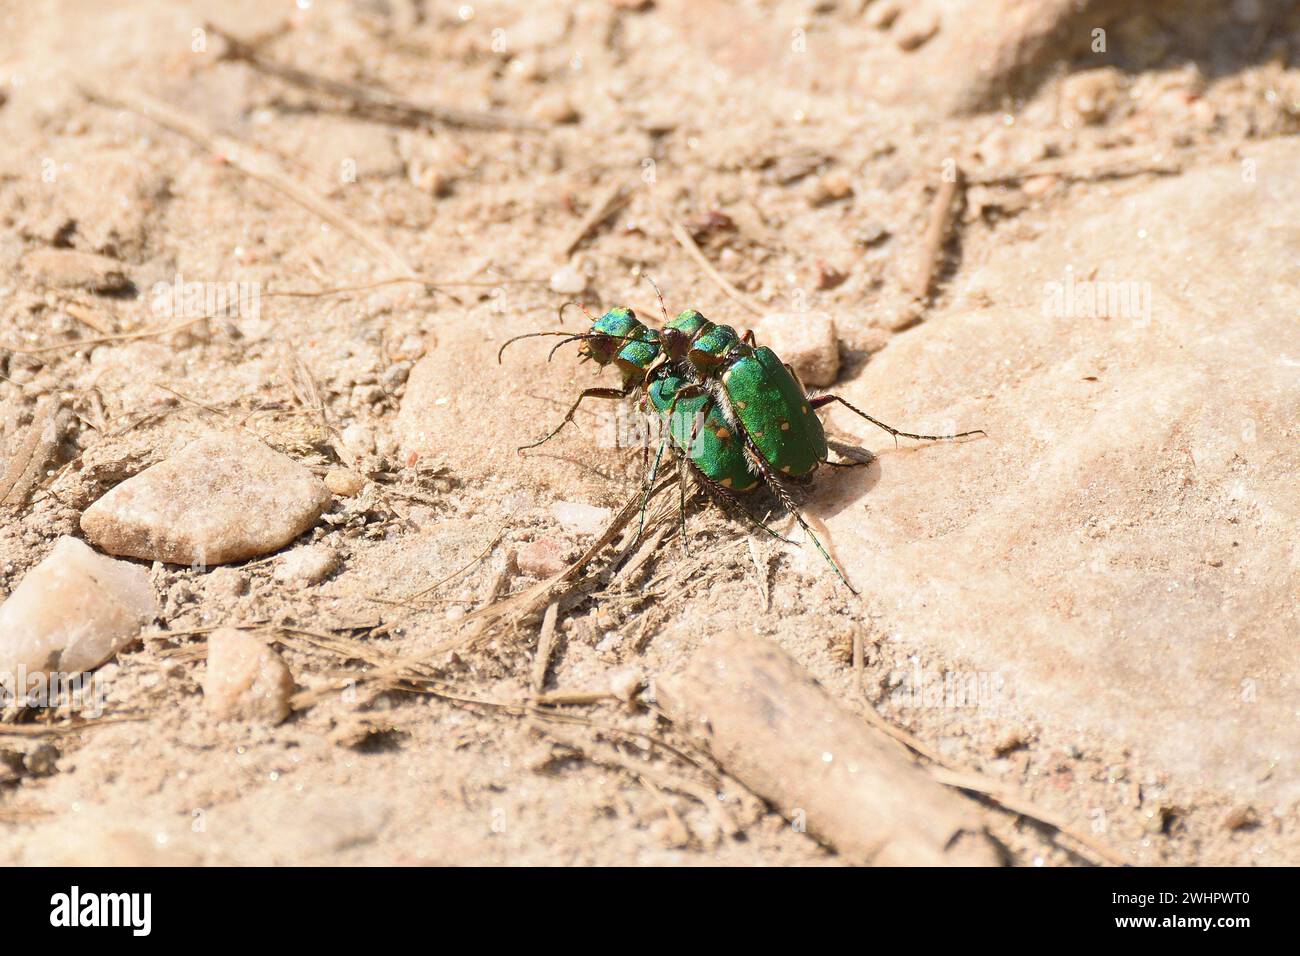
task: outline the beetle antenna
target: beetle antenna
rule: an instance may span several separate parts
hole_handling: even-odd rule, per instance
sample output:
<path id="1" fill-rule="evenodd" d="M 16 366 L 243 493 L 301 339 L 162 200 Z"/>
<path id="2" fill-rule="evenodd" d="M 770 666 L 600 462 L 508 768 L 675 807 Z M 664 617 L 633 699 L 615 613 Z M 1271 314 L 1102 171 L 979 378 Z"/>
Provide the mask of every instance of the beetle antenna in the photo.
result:
<path id="1" fill-rule="evenodd" d="M 533 337 L 554 336 L 569 336 L 571 333 L 561 330 L 555 331 L 542 331 L 522 334 L 511 338 L 502 344 L 498 352 L 498 363 L 500 364 L 505 349 L 511 344 L 517 341 Z"/>
<path id="2" fill-rule="evenodd" d="M 659 287 L 653 278 L 647 273 L 643 271 L 640 276 L 647 281 L 655 291 L 666 326 L 670 321 L 662 293 Z"/>
<path id="3" fill-rule="evenodd" d="M 569 300 L 560 305 L 558 311 L 558 318 L 559 324 L 564 325 L 564 313 L 567 308 L 572 307 L 578 307 L 591 322 L 597 321 L 586 308 L 584 304 L 574 300 Z"/>
<path id="4" fill-rule="evenodd" d="M 572 333 L 564 330 L 549 330 L 523 334 L 513 337 L 502 344 L 498 352 L 498 364 L 502 361 L 503 354 L 507 346 L 519 340 L 535 337 L 560 336 L 564 338 L 551 351 L 548 355 L 548 362 L 560 347 L 573 341 L 596 339 L 609 339 L 621 343 L 626 343 L 636 341 L 646 341 L 637 334 L 621 336 L 614 336 L 603 333 L 595 332 Z"/>

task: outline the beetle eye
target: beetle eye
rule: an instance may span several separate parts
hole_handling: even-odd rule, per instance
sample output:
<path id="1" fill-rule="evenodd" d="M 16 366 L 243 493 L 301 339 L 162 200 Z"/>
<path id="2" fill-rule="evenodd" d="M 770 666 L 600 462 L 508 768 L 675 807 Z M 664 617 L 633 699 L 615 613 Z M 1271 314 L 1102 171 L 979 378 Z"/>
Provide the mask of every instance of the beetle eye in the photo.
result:
<path id="1" fill-rule="evenodd" d="M 602 365 L 606 364 L 612 360 L 618 349 L 619 341 L 609 336 L 597 333 L 584 342 L 583 349 L 592 359 Z"/>

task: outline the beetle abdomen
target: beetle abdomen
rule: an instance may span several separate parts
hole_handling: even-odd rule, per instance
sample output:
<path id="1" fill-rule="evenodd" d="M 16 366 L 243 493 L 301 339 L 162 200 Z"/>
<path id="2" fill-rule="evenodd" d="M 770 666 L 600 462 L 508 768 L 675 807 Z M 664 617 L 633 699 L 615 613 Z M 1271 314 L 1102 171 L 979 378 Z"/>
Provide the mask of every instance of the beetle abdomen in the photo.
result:
<path id="1" fill-rule="evenodd" d="M 672 441 L 705 476 L 729 489 L 739 492 L 749 491 L 758 485 L 759 479 L 750 472 L 743 449 L 743 442 L 724 418 L 712 395 L 703 395 L 678 399 L 674 407 L 673 401 L 679 390 L 688 384 L 685 379 L 670 374 L 652 383 L 649 390 L 650 403 L 662 414 L 673 408 L 671 420 L 668 424 Z M 708 402 L 711 406 L 703 423 L 696 429 L 698 414 Z"/>

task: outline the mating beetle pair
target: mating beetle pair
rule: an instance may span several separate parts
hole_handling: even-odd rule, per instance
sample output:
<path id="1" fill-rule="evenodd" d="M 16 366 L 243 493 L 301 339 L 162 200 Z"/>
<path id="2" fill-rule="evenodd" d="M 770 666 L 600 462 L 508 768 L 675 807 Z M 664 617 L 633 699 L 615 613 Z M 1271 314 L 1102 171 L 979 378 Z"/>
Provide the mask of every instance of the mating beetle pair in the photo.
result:
<path id="1" fill-rule="evenodd" d="M 555 436 L 572 418 L 585 398 L 626 398 L 643 389 L 650 405 L 668 426 L 646 485 L 647 501 L 665 445 L 670 439 L 710 491 L 726 499 L 766 482 L 848 588 L 854 590 L 791 500 L 785 481 L 807 481 L 820 464 L 851 468 L 863 462 L 831 462 L 824 430 L 815 410 L 836 401 L 895 436 L 941 441 L 985 433 L 979 430 L 939 436 L 904 432 L 886 425 L 832 393 L 810 398 L 794 373 L 770 348 L 756 344 L 752 331 L 739 336 L 731 326 L 713 324 L 695 309 L 680 313 L 659 331 L 642 323 L 630 308 L 617 307 L 594 319 L 590 331 L 576 334 L 562 331 L 531 333 L 510 339 L 500 349 L 522 338 L 551 335 L 564 337 L 551 353 L 569 341 L 582 341 L 581 354 L 603 367 L 614 363 L 622 375 L 622 388 L 589 387 L 579 394 L 560 425 L 539 441 L 522 447 L 533 448 Z"/>

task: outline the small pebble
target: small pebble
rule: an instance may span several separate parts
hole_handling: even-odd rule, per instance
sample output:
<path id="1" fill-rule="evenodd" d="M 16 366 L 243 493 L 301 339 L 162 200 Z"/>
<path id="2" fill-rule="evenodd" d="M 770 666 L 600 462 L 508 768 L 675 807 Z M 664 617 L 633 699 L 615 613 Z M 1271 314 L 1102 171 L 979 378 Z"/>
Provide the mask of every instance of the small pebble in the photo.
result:
<path id="1" fill-rule="evenodd" d="M 887 228 L 877 220 L 867 220 L 857 231 L 853 240 L 859 245 L 865 247 L 871 247 L 888 238 L 890 234 Z"/>
<path id="2" fill-rule="evenodd" d="M 561 92 L 554 92 L 542 96 L 532 105 L 530 113 L 533 118 L 542 122 L 559 125 L 577 122 L 580 117 L 567 95 Z"/>
<path id="3" fill-rule="evenodd" d="M 643 672 L 637 667 L 627 667 L 611 672 L 608 678 L 610 692 L 619 699 L 626 702 L 630 702 L 645 684 Z"/>
<path id="4" fill-rule="evenodd" d="M 94 544 L 112 554 L 200 567 L 229 563 L 265 555 L 283 546 L 314 525 L 331 498 L 324 484 L 305 468 L 244 432 L 214 434 L 192 443 L 176 454 L 117 485 L 82 513 L 81 529 Z"/>
<path id="5" fill-rule="evenodd" d="M 56 764 L 60 755 L 58 749 L 49 744 L 41 744 L 24 756 L 23 761 L 24 768 L 30 775 L 38 777 L 51 775 L 56 769 Z"/>
<path id="6" fill-rule="evenodd" d="M 357 473 L 345 468 L 336 467 L 330 469 L 324 477 L 324 484 L 331 493 L 339 497 L 349 497 L 361 491 L 365 484 L 365 479 Z"/>
<path id="7" fill-rule="evenodd" d="M 436 198 L 441 198 L 451 194 L 452 179 L 447 172 L 439 168 L 430 166 L 419 170 L 412 175 L 413 183 L 420 190 Z"/>
<path id="8" fill-rule="evenodd" d="M 791 364 L 805 386 L 827 386 L 835 382 L 839 369 L 839 349 L 834 320 L 827 314 L 819 312 L 772 313 L 759 321 L 754 330 L 759 345 L 768 345 L 786 362 Z"/>
<path id="9" fill-rule="evenodd" d="M 998 756 L 1003 756 L 1026 746 L 1026 742 L 1022 733 L 1018 730 L 1013 729 L 1001 737 L 1001 739 L 995 744 L 994 751 Z"/>
<path id="10" fill-rule="evenodd" d="M 1258 825 L 1259 821 L 1258 813 L 1253 806 L 1247 804 L 1234 807 L 1224 816 L 1223 826 L 1230 831 L 1237 831 L 1250 828 Z"/>
<path id="11" fill-rule="evenodd" d="M 1103 124 L 1120 100 L 1123 79 L 1122 74 L 1112 66 L 1077 72 L 1066 76 L 1061 83 L 1061 100 L 1067 114 L 1077 121 L 1086 124 Z"/>
<path id="12" fill-rule="evenodd" d="M 518 547 L 515 556 L 516 565 L 520 573 L 533 578 L 544 579 L 552 577 L 562 572 L 567 568 L 566 549 L 554 539 L 542 538 Z"/>
<path id="13" fill-rule="evenodd" d="M 352 394 L 352 400 L 355 407 L 364 408 L 380 403 L 387 397 L 387 393 L 381 385 L 371 383 L 359 385 L 354 388 Z"/>
<path id="14" fill-rule="evenodd" d="M 399 362 L 388 367 L 384 372 L 382 378 L 382 386 L 389 391 L 395 391 L 405 383 L 412 367 L 412 362 Z"/>
<path id="15" fill-rule="evenodd" d="M 29 676 L 48 673 L 72 674 L 94 669 L 136 638 L 142 627 L 161 614 L 161 609 L 146 569 L 100 555 L 80 540 L 61 536 L 48 556 L 28 572 L 0 608 L 0 678 L 14 681 L 6 686 L 15 687 L 23 671 Z"/>
<path id="16" fill-rule="evenodd" d="M 847 279 L 848 274 L 821 260 L 816 261 L 815 288 L 820 291 L 824 291 L 836 288 Z"/>
<path id="17" fill-rule="evenodd" d="M 21 753 L 8 750 L 0 750 L 0 786 L 14 783 L 21 779 L 24 771 L 24 759 Z"/>
<path id="18" fill-rule="evenodd" d="M 834 169 L 818 179 L 813 188 L 811 196 L 811 200 L 814 205 L 820 205 L 849 198 L 854 194 L 853 179 L 849 172 L 844 169 Z"/>
<path id="19" fill-rule="evenodd" d="M 207 672 L 203 684 L 205 703 L 210 713 L 218 719 L 236 719 L 274 724 L 282 722 L 291 712 L 290 698 L 294 689 L 294 682 L 288 667 L 273 649 L 248 633 L 234 628 L 223 628 L 211 633 L 208 642 Z"/>
<path id="20" fill-rule="evenodd" d="M 937 14 L 931 9 L 919 6 L 912 6 L 907 9 L 894 25 L 893 35 L 896 45 L 903 51 L 910 52 L 917 49 L 928 41 L 938 32 L 939 22 Z"/>
<path id="21" fill-rule="evenodd" d="M 1047 154 L 1046 138 L 1038 132 L 1003 126 L 996 126 L 983 136 L 975 149 L 981 163 L 990 169 L 1000 171 L 1010 171 L 1033 163 L 1043 158 Z"/>
<path id="22" fill-rule="evenodd" d="M 549 285 L 553 293 L 565 295 L 579 295 L 586 289 L 588 281 L 584 273 L 573 265 L 566 265 L 556 270 L 550 277 Z"/>
<path id="23" fill-rule="evenodd" d="M 558 501 L 552 504 L 552 512 L 558 522 L 564 527 L 579 534 L 593 535 L 602 531 L 611 518 L 611 509 L 576 502 Z"/>
<path id="24" fill-rule="evenodd" d="M 205 582 L 207 595 L 212 598 L 236 598 L 248 593 L 249 589 L 249 582 L 247 576 L 242 572 L 236 569 L 228 567 L 219 567 L 212 570 L 208 575 Z"/>
<path id="25" fill-rule="evenodd" d="M 339 566 L 339 559 L 336 551 L 324 545 L 317 544 L 298 547 L 284 554 L 278 561 L 272 573 L 273 579 L 284 584 L 294 582 L 308 584 L 316 584 L 328 577 Z"/>
<path id="26" fill-rule="evenodd" d="M 342 430 L 341 439 L 345 447 L 355 455 L 362 456 L 373 454 L 375 450 L 375 440 L 373 432 L 367 427 L 359 423 L 353 423 Z"/>
<path id="27" fill-rule="evenodd" d="M 868 8 L 865 18 L 867 25 L 874 29 L 881 30 L 888 29 L 899 16 L 902 11 L 901 3 L 897 0 L 878 0 Z"/>
<path id="28" fill-rule="evenodd" d="M 1037 197 L 1043 195 L 1052 189 L 1058 183 L 1058 177 L 1051 175 L 1041 175 L 1027 178 L 1021 185 L 1021 190 L 1026 196 Z"/>

